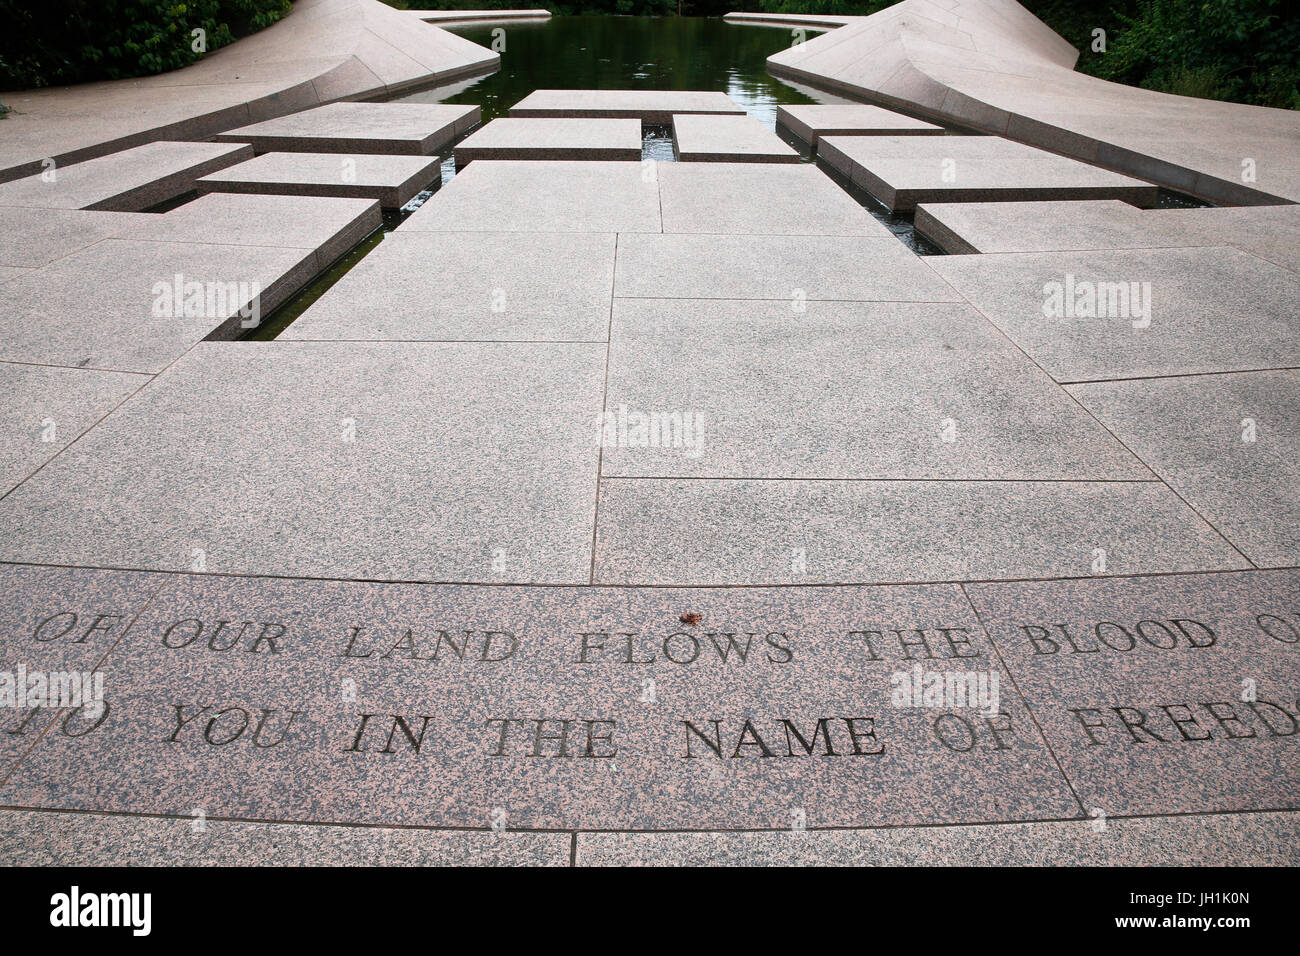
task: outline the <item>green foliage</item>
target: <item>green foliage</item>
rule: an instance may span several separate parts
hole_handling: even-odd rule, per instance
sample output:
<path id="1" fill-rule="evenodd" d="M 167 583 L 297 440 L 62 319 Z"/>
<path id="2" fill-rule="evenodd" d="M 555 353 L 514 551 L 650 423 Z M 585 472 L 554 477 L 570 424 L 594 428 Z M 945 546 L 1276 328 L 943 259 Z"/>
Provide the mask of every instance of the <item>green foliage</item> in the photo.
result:
<path id="1" fill-rule="evenodd" d="M 38 4 L 19 0 L 0 0 L 0 88 L 10 89 L 150 75 L 182 67 L 241 36 L 262 29 L 284 16 L 290 10 L 290 0 L 41 0 Z M 195 50 L 195 29 L 204 30 L 205 50 Z"/>

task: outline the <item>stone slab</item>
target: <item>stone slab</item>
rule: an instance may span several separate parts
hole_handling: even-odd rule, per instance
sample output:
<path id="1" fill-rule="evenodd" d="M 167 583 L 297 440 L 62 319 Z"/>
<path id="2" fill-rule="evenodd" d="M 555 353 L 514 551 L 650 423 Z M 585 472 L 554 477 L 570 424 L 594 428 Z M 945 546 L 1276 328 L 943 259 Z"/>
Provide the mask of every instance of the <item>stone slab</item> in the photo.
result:
<path id="1" fill-rule="evenodd" d="M 1300 330 L 1294 321 L 1296 301 L 1300 301 L 1300 279 L 1293 273 L 1233 248 L 1202 248 L 929 257 L 927 263 L 1060 382 L 1069 382 L 1300 366 Z M 1045 315 L 1045 308 L 1061 313 L 1067 297 L 1074 304 L 1086 304 L 1086 293 L 1105 286 L 1116 289 L 1115 306 L 1105 294 L 1107 317 L 1080 317 Z M 1130 304 L 1126 316 L 1118 290 L 1132 290 L 1135 282 L 1147 304 L 1145 317 Z"/>
<path id="2" fill-rule="evenodd" d="M 504 117 L 493 120 L 461 141 L 454 149 L 456 166 L 461 167 L 475 160 L 551 160 L 636 161 L 641 158 L 642 148 L 641 124 L 635 119 L 528 118 Z"/>
<path id="3" fill-rule="evenodd" d="M 679 161 L 795 163 L 801 162 L 799 153 L 756 120 L 748 116 L 711 116 L 696 114 L 674 115 L 672 122 L 675 153 Z"/>
<path id="4" fill-rule="evenodd" d="M 656 178 L 644 176 L 642 163 L 619 162 L 529 161 L 482 161 L 470 165 L 399 226 L 400 231 L 575 232 L 661 232 L 659 190 Z"/>
<path id="5" fill-rule="evenodd" d="M 171 818 L 0 809 L 0 863 L 10 866 L 247 866 L 569 866 L 572 840 L 568 833 L 480 832 L 410 828 L 355 827 L 203 820 L 190 816 Z"/>
<path id="6" fill-rule="evenodd" d="M 744 109 L 723 92 L 666 90 L 535 90 L 510 109 L 511 117 L 557 117 L 636 118 L 647 125 L 670 125 L 673 115 L 695 113 L 744 115 Z"/>
<path id="7" fill-rule="evenodd" d="M 139 211 L 165 202 L 194 189 L 196 180 L 207 174 L 252 157 L 252 147 L 239 144 L 185 142 L 154 142 L 71 165 L 54 167 L 42 173 L 0 185 L 0 206 L 26 206 L 46 208 Z"/>
<path id="8" fill-rule="evenodd" d="M 440 164 L 436 157 L 371 154 L 349 154 L 269 152 L 248 161 L 201 178 L 195 183 L 200 193 L 226 192 L 376 199 L 386 208 L 399 208 L 440 177 Z"/>
<path id="9" fill-rule="evenodd" d="M 913 209 L 918 203 L 960 201 L 1106 199 L 1121 199 L 1146 208 L 1155 204 L 1158 190 L 1155 185 L 999 137 L 900 137 L 824 136 L 819 139 L 817 155 L 892 211 Z"/>
<path id="10" fill-rule="evenodd" d="M 147 227 L 162 218 L 148 214 L 12 206 L 0 208 L 0 218 L 5 226 L 0 232 L 0 264 L 20 275 L 22 270 L 40 267 L 105 238 L 117 236 L 137 222 Z"/>
<path id="11" fill-rule="evenodd" d="M 615 254 L 615 235 L 590 233 L 429 233 L 398 230 L 390 235 L 281 334 L 280 339 L 426 341 L 607 341 Z"/>
<path id="12" fill-rule="evenodd" d="M 960 301 L 960 296 L 896 239 L 855 236 L 784 236 L 783 235 L 628 234 L 619 238 L 616 297 L 688 299 L 780 299 L 789 304 L 784 318 L 799 318 L 795 309 L 810 301 Z"/>
<path id="13" fill-rule="evenodd" d="M 768 235 L 891 236 L 890 232 L 820 170 L 808 164 L 665 163 L 657 166 L 664 233 L 686 233 Z"/>
<path id="14" fill-rule="evenodd" d="M 778 126 L 787 129 L 801 140 L 815 147 L 820 136 L 869 135 L 898 136 L 903 135 L 943 135 L 946 131 L 941 127 L 881 107 L 863 104 L 803 104 L 778 106 L 776 117 Z"/>
<path id="15" fill-rule="evenodd" d="M 966 589 L 1085 807 L 1107 814 L 1155 813 L 1283 809 L 1300 805 L 1300 764 L 1297 681 L 1300 676 L 1300 620 L 1295 616 L 1300 571 L 1264 571 L 1235 574 L 1094 581 L 970 585 Z"/>
<path id="16" fill-rule="evenodd" d="M 612 328 L 606 406 L 611 425 L 602 454 L 602 475 L 628 477 L 867 479 L 1154 480 L 1152 473 L 975 311 L 963 305 L 808 302 L 798 314 L 786 303 L 724 300 L 620 300 L 616 301 Z M 642 446 L 612 426 L 627 416 L 677 416 L 678 427 Z"/>
<path id="17" fill-rule="evenodd" d="M 202 242 L 225 245 L 305 248 L 315 251 L 318 271 L 322 271 L 368 235 L 381 227 L 382 217 L 379 204 L 373 200 L 307 196 L 251 195 L 236 193 L 210 193 L 160 215 L 132 219 L 131 223 L 115 231 L 123 238 L 175 242 Z"/>
<path id="18" fill-rule="evenodd" d="M 1237 552 L 1163 484 L 1144 482 L 851 481 L 606 478 L 602 482 L 596 545 L 596 584 L 743 585 L 949 581 L 1090 575 L 1101 550 L 1109 574 L 1231 569 L 1248 566 Z"/>
<path id="19" fill-rule="evenodd" d="M 217 141 L 250 143 L 257 152 L 291 152 L 432 155 L 481 121 L 480 108 L 472 105 L 405 103 L 349 103 L 325 105 L 232 130 L 213 137 Z"/>
<path id="20" fill-rule="evenodd" d="M 410 586 L 190 576 L 172 580 L 103 667 L 114 691 L 106 721 L 83 736 L 47 735 L 0 790 L 0 802 L 20 807 L 143 812 L 280 821 L 531 828 L 745 829 L 1059 818 L 1082 814 L 1019 702 L 959 588 L 666 591 Z M 922 663 L 934 669 L 998 675 L 999 696 L 988 723 L 969 707 L 894 706 L 894 675 Z M 251 711 L 253 724 L 242 734 L 236 707 Z M 252 737 L 263 708 L 269 710 L 256 744 Z M 407 737 L 391 716 L 401 715 L 412 732 Z M 699 614 L 698 625 L 683 624 L 683 613 Z"/>
<path id="21" fill-rule="evenodd" d="M 0 283 L 3 283 L 29 272 L 33 270 L 28 268 L 5 266 L 0 266 Z"/>
<path id="22" fill-rule="evenodd" d="M 7 284 L 0 306 L 0 360 L 135 372 L 158 372 L 199 341 L 210 336 L 228 338 L 263 317 L 310 281 L 315 274 L 315 253 L 301 249 L 106 239 Z M 191 283 L 203 284 L 202 315 L 184 316 L 175 306 L 177 289 L 184 294 Z M 260 297 L 257 317 L 249 306 L 253 293 Z"/>
<path id="23" fill-rule="evenodd" d="M 779 833 L 578 833 L 577 866 L 950 866 L 973 867 L 1006 866 L 1295 866 L 1300 860 L 1300 813 L 1282 812 L 1185 815 L 1108 819 L 1103 830 L 1095 820 L 935 827 L 908 827 Z"/>
<path id="24" fill-rule="evenodd" d="M 1300 426 L 1295 413 L 1300 406 L 1300 371 L 1277 371 L 1101 383 L 1072 386 L 1069 392 L 1255 563 L 1263 568 L 1300 565 Z"/>
<path id="25" fill-rule="evenodd" d="M 373 579 L 585 583 L 589 578 L 597 454 L 593 425 L 600 409 L 606 347 L 602 345 L 225 342 L 201 344 L 0 503 L 0 559 L 188 572 L 199 560 L 207 572 L 292 574 Z"/>
<path id="26" fill-rule="evenodd" d="M 917 231 L 951 254 L 1118 249 L 1230 245 L 1292 270 L 1300 272 L 1300 205 L 1141 210 L 1118 200 L 1063 202 L 940 203 L 918 206 L 915 221 Z"/>
<path id="27" fill-rule="evenodd" d="M 163 581 L 162 575 L 66 568 L 42 568 L 0 564 L 0 673 L 8 674 L 16 689 L 20 665 L 29 679 L 35 674 L 92 672 L 112 647 L 122 638 Z M 47 706 L 6 706 L 0 706 L 0 779 L 7 775 L 16 761 L 31 748 L 51 720 L 70 718 L 74 723 L 90 712 Z M 106 680 L 103 687 L 105 701 L 115 688 Z"/>
<path id="28" fill-rule="evenodd" d="M 0 496 L 5 494 L 68 445 L 147 381 L 143 375 L 7 363 L 0 364 L 0 392 L 7 397 L 0 411 Z"/>

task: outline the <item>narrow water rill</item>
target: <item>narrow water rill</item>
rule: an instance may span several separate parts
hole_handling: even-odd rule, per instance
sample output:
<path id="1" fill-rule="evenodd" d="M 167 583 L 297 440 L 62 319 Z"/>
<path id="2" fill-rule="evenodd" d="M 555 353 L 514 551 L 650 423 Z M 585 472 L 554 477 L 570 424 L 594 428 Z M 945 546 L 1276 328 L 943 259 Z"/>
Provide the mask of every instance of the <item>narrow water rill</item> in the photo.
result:
<path id="1" fill-rule="evenodd" d="M 877 865 L 1035 867 L 1030 873 L 961 880 L 960 906 L 999 921 L 1011 946 L 1124 929 L 1131 918 L 1222 935 L 1269 911 L 1235 872 L 1169 873 L 1154 868 L 1300 864 L 1300 215 L 1300 58 L 1266 0 L 1088 4 L 1116 58 L 1099 62 L 1052 0 L 843 0 L 830 12 L 677 15 L 661 0 L 596 0 L 662 17 L 404 8 L 377 0 L 204 0 L 203 4 L 131 4 L 126 32 L 110 21 L 121 5 L 74 3 L 89 32 L 68 42 L 66 18 L 23 18 L 29 51 L 0 31 L 0 76 L 45 69 L 0 118 L 0 722 L 0 864 L 293 865 L 294 879 L 251 877 L 212 931 L 208 901 L 230 898 L 230 876 L 158 879 L 152 933 L 172 943 L 178 923 L 213 933 L 283 906 L 298 933 L 362 926 L 372 949 L 415 884 L 354 866 L 841 865 L 863 868 L 843 896 L 908 927 L 932 925 L 954 875 L 877 874 Z M 122 874 L 24 873 L 12 916 L 62 929 L 102 911 Z M 60 86 L 56 53 L 76 65 L 92 83 Z M 153 43 L 144 69 L 128 61 L 137 37 Z M 1238 10 L 1256 18 L 1224 38 Z M 1255 60 L 1237 49 L 1268 34 Z"/>

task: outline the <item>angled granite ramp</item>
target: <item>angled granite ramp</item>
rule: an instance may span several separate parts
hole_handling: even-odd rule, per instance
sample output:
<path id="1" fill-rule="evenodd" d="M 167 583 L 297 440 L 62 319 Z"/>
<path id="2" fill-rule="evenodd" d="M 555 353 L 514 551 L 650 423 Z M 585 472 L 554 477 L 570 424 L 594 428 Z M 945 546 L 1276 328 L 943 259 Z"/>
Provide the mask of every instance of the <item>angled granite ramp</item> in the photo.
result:
<path id="1" fill-rule="evenodd" d="M 845 17 L 843 26 L 768 57 L 768 71 L 775 75 L 885 106 L 899 106 L 924 117 L 989 132 L 1143 178 L 1225 204 L 1265 204 L 1300 201 L 1300 168 L 1295 147 L 1300 138 L 1300 112 L 1176 96 L 1108 82 L 1074 71 L 1078 52 L 1014 0 L 905 0 L 868 17 Z M 727 19 L 786 23 L 770 14 L 729 14 Z"/>

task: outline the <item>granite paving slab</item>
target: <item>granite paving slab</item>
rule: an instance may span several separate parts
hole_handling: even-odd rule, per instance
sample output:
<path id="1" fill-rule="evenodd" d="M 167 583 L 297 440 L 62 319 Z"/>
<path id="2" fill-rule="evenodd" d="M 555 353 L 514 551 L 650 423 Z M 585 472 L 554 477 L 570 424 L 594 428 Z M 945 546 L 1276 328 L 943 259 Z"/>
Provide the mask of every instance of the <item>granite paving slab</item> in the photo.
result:
<path id="1" fill-rule="evenodd" d="M 1256 571 L 1243 573 L 1112 580 L 973 585 L 966 589 L 1088 813 L 1118 814 L 1283 809 L 1300 805 L 1299 721 L 1300 627 L 1296 604 L 1300 571 Z"/>
<path id="2" fill-rule="evenodd" d="M 615 285 L 616 297 L 714 299 L 770 299 L 787 301 L 786 318 L 799 318 L 808 301 L 961 301 L 961 296 L 923 264 L 917 256 L 892 237 L 676 234 L 630 234 L 620 237 Z"/>
<path id="3" fill-rule="evenodd" d="M 819 169 L 807 164 L 670 163 L 657 165 L 664 232 L 759 235 L 808 235 L 889 237 L 891 233 Z"/>
<path id="4" fill-rule="evenodd" d="M 148 377 L 142 375 L 0 362 L 0 390 L 6 397 L 0 417 L 0 497 L 55 455 L 145 383 Z"/>
<path id="5" fill-rule="evenodd" d="M 697 114 L 673 115 L 672 125 L 675 154 L 680 161 L 800 163 L 800 154 L 761 123 L 749 116 L 712 116 Z"/>
<path id="6" fill-rule="evenodd" d="M 815 147 L 820 136 L 866 135 L 898 136 L 903 135 L 942 135 L 946 132 L 942 127 L 877 106 L 862 104 L 803 104 L 777 106 L 776 124 L 788 130 L 801 140 Z"/>
<path id="7" fill-rule="evenodd" d="M 0 266 L 0 284 L 32 271 L 28 268 L 4 266 Z"/>
<path id="8" fill-rule="evenodd" d="M 257 323 L 312 279 L 316 272 L 314 252 L 304 249 L 106 239 L 7 283 L 0 304 L 0 360 L 134 372 L 158 372 L 199 341 L 210 336 L 228 338 Z"/>
<path id="9" fill-rule="evenodd" d="M 1221 244 L 1231 245 L 1293 271 L 1300 271 L 1300 204 L 1271 206 L 1211 207 L 1187 209 L 1153 210 L 1151 216 L 1169 220 L 1166 228 L 1178 234 L 1193 233 Z"/>
<path id="10" fill-rule="evenodd" d="M 461 172 L 401 225 L 398 231 L 577 232 L 661 232 L 659 189 L 655 172 L 665 164 L 645 165 L 635 162 L 520 161 L 478 161 Z"/>
<path id="11" fill-rule="evenodd" d="M 577 866 L 1131 866 L 1295 866 L 1300 860 L 1300 813 L 1281 812 L 1185 815 L 1077 821 L 927 827 L 903 827 L 779 833 L 578 833 Z"/>
<path id="12" fill-rule="evenodd" d="M 0 218 L 5 226 L 0 232 L 0 265 L 19 274 L 27 269 L 40 267 L 105 238 L 117 236 L 137 222 L 146 225 L 156 223 L 161 217 L 150 214 L 8 206 L 0 208 Z"/>
<path id="13" fill-rule="evenodd" d="M 909 210 L 924 202 L 1016 200 L 1121 199 L 1146 208 L 1155 204 L 1158 190 L 1155 185 L 1012 141 L 990 136 L 901 137 L 823 136 L 818 141 L 818 155 L 840 173 L 865 190 L 891 210 Z"/>
<path id="14" fill-rule="evenodd" d="M 1300 565 L 1300 425 L 1295 414 L 1300 407 L 1300 371 L 1275 371 L 1089 384 L 1070 387 L 1070 393 L 1256 564 L 1264 568 Z"/>
<path id="15" fill-rule="evenodd" d="M 281 334 L 280 339 L 522 341 L 608 341 L 616 236 L 607 233 L 443 233 L 413 232 L 400 229 L 390 235 Z"/>
<path id="16" fill-rule="evenodd" d="M 238 822 L 195 817 L 165 818 L 132 815 L 12 810 L 0 810 L 0 864 L 15 866 L 397 866 L 569 866 L 572 837 L 566 833 L 501 832 Z"/>
<path id="17" fill-rule="evenodd" d="M 322 271 L 359 242 L 382 225 L 380 206 L 374 200 L 308 196 L 252 195 L 236 193 L 210 193 L 160 215 L 134 218 L 115 232 L 123 238 L 177 242 L 189 242 L 310 249 L 316 252 L 317 270 Z"/>
<path id="18" fill-rule="evenodd" d="M 268 152 L 230 168 L 197 179 L 196 186 L 200 193 L 225 192 L 356 198 L 377 200 L 386 208 L 399 208 L 441 176 L 437 157 L 372 154 L 349 154 L 286 152 Z"/>
<path id="19" fill-rule="evenodd" d="M 609 364 L 602 474 L 627 477 L 1073 480 L 1155 479 L 1149 470 L 972 308 L 953 304 L 807 302 L 797 313 L 788 303 L 723 300 L 620 299 L 615 302 Z M 900 243 L 890 243 L 903 256 L 914 258 Z"/>
<path id="20" fill-rule="evenodd" d="M 140 211 L 167 201 L 193 190 L 199 177 L 252 157 L 252 147 L 239 144 L 159 141 L 67 166 L 53 166 L 38 174 L 0 185 L 0 206 L 23 206 L 47 208 Z"/>
<path id="21" fill-rule="evenodd" d="M 1294 273 L 1233 248 L 1201 248 L 1066 252 L 929 257 L 926 262 L 1060 382 L 1069 382 L 1300 366 L 1300 329 L 1295 322 L 1295 303 L 1300 300 L 1300 281 Z"/>
<path id="22" fill-rule="evenodd" d="M 851 481 L 607 478 L 602 481 L 596 544 L 596 584 L 743 585 L 949 581 L 1230 569 L 1248 567 L 1241 555 L 1165 486 L 1155 482 L 951 481 Z"/>
<path id="23" fill-rule="evenodd" d="M 673 115 L 695 113 L 744 115 L 745 109 L 723 92 L 667 90 L 535 90 L 510 109 L 511 117 L 557 117 L 638 118 L 643 124 L 670 125 Z"/>
<path id="24" fill-rule="evenodd" d="M 0 503 L 0 559 L 159 570 L 281 574 L 378 579 L 585 583 L 589 578 L 597 451 L 593 425 L 600 410 L 606 348 L 602 345 L 225 342 L 200 344 Z"/>
<path id="25" fill-rule="evenodd" d="M 642 147 L 641 124 L 635 119 L 537 118 L 516 118 L 506 117 L 493 120 L 461 141 L 454 149 L 456 166 L 461 167 L 475 160 L 550 160 L 635 161 L 641 159 Z"/>
<path id="26" fill-rule="evenodd" d="M 329 104 L 231 130 L 212 137 L 217 141 L 250 143 L 258 153 L 287 152 L 433 155 L 460 134 L 481 122 L 480 107 L 471 105 L 408 103 L 347 103 Z"/>
<path id="27" fill-rule="evenodd" d="M 160 575 L 67 568 L 42 568 L 0 564 L 0 779 L 4 778 L 52 720 L 57 720 L 56 733 L 71 732 L 107 716 L 101 705 L 115 690 L 107 679 L 97 687 L 93 678 L 85 679 L 129 628 L 163 580 Z"/>
<path id="28" fill-rule="evenodd" d="M 671 591 L 390 585 L 188 576 L 172 580 L 103 667 L 113 689 L 106 721 L 79 737 L 48 734 L 0 790 L 5 805 L 277 820 L 511 828 L 592 827 L 755 829 L 1070 817 L 1082 813 L 1018 700 L 960 590 L 954 586 L 862 589 Z M 899 697 L 915 670 L 974 675 L 970 688 L 943 701 Z"/>

